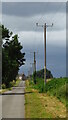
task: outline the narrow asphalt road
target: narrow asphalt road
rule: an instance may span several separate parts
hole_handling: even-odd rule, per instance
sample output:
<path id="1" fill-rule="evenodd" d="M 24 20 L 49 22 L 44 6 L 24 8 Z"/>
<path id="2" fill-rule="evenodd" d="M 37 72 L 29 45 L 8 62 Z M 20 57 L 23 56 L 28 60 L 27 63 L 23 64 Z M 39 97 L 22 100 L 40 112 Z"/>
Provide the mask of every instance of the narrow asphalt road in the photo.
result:
<path id="1" fill-rule="evenodd" d="M 13 87 L 13 90 L 11 91 L 5 92 L 4 96 L 3 94 L 2 97 L 2 118 L 25 118 L 25 104 L 24 106 L 25 102 L 24 95 L 25 81 L 21 81 L 18 87 Z"/>

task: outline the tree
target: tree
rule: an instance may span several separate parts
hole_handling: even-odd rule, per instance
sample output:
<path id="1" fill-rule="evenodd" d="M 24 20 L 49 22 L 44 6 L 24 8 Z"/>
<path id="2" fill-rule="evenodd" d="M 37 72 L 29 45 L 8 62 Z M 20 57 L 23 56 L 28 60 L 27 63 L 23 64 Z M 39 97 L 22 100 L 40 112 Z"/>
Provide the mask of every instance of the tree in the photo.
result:
<path id="1" fill-rule="evenodd" d="M 44 69 L 43 69 L 41 70 L 40 70 L 36 72 L 36 76 L 40 78 L 44 78 Z M 53 76 L 50 70 L 46 69 L 46 78 L 48 79 L 49 78 L 53 78 Z"/>
<path id="2" fill-rule="evenodd" d="M 2 36 L 3 34 L 2 38 L 7 38 L 5 43 L 3 44 L 2 51 L 2 83 L 5 83 L 8 88 L 9 86 L 10 81 L 11 81 L 15 80 L 19 70 L 19 67 L 25 64 L 25 58 L 24 60 L 25 53 L 22 53 L 21 50 L 23 48 L 18 40 L 18 35 L 14 35 L 12 38 L 12 32 L 8 32 L 10 31 L 6 28 L 6 30 L 2 25 Z M 10 41 L 10 37 L 11 35 L 11 39 Z"/>
<path id="3" fill-rule="evenodd" d="M 5 37 L 9 38 L 10 37 L 9 33 L 9 29 L 5 28 L 3 24 L 2 26 L 2 38 L 6 38 Z"/>

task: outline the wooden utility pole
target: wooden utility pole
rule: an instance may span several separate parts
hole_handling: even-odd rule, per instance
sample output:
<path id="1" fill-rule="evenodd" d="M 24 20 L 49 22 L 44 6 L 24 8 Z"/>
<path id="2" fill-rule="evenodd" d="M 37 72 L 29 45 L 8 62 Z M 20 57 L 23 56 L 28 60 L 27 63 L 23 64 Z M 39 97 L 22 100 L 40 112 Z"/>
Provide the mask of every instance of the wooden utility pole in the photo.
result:
<path id="1" fill-rule="evenodd" d="M 45 22 L 44 29 L 44 86 L 46 83 L 46 24 Z"/>
<path id="2" fill-rule="evenodd" d="M 34 52 L 34 73 L 36 70 L 36 52 Z"/>
<path id="3" fill-rule="evenodd" d="M 46 79 L 46 28 L 48 27 L 52 27 L 53 26 L 53 22 L 52 25 L 46 25 L 46 23 L 43 25 L 39 25 L 37 22 L 36 24 L 37 26 L 45 28 L 44 29 L 44 87 L 45 89 Z"/>
<path id="4" fill-rule="evenodd" d="M 36 52 L 34 52 L 34 82 L 36 85 Z"/>
<path id="5" fill-rule="evenodd" d="M 34 54 L 34 62 L 33 65 L 34 63 L 34 68 L 33 75 L 35 85 L 36 83 L 36 52 L 34 51 L 35 52 L 30 52 Z M 31 63 L 30 62 L 30 64 L 31 64 Z"/>

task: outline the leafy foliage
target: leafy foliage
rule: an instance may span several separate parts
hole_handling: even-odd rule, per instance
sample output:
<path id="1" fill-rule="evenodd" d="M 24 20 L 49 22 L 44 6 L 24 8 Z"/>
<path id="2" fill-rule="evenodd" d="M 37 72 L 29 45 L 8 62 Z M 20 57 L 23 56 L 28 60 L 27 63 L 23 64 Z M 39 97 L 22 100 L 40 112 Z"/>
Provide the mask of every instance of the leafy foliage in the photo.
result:
<path id="1" fill-rule="evenodd" d="M 2 27 L 2 38 L 6 38 L 7 36 L 7 39 L 5 43 L 3 44 L 2 51 L 2 83 L 6 84 L 7 87 L 9 87 L 10 81 L 11 81 L 15 80 L 19 70 L 19 67 L 25 64 L 25 58 L 24 60 L 25 53 L 22 53 L 21 50 L 23 48 L 20 43 L 19 41 L 18 43 L 18 35 L 14 35 L 13 37 L 11 36 L 11 38 L 11 40 L 10 40 L 9 31 L 6 27 L 5 29 L 3 25 Z M 10 35 L 13 35 L 12 34 L 12 33 L 11 31 Z"/>
<path id="2" fill-rule="evenodd" d="M 31 81 L 29 82 L 31 87 L 35 89 L 39 90 L 39 92 L 43 92 L 44 88 L 44 80 L 42 78 L 38 78 L 37 76 L 36 80 L 36 84 L 34 84 L 33 80 L 29 80 Z"/>
<path id="3" fill-rule="evenodd" d="M 4 84 L 2 84 L 2 89 L 6 89 L 6 85 Z"/>
<path id="4" fill-rule="evenodd" d="M 12 34 L 13 33 L 8 30 L 10 29 L 5 28 L 3 24 L 1 27 L 2 27 L 2 38 L 9 38 Z"/>
<path id="5" fill-rule="evenodd" d="M 44 78 L 44 69 L 41 70 L 36 72 L 36 76 L 40 78 Z M 49 78 L 53 78 L 53 75 L 50 73 L 52 72 L 47 69 L 46 70 L 46 78 L 48 79 Z"/>

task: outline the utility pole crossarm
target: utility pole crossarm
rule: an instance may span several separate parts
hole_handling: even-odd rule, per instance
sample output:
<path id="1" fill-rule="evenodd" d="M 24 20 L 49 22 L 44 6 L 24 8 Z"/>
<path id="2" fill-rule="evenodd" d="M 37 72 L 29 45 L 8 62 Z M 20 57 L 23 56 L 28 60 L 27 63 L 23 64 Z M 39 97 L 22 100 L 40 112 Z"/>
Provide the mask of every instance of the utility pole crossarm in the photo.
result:
<path id="1" fill-rule="evenodd" d="M 51 27 L 55 24 L 52 23 L 51 25 L 47 25 L 46 23 L 43 25 L 39 25 L 41 24 L 36 23 L 36 26 L 39 27 L 46 27 L 44 26 L 49 27 Z"/>

